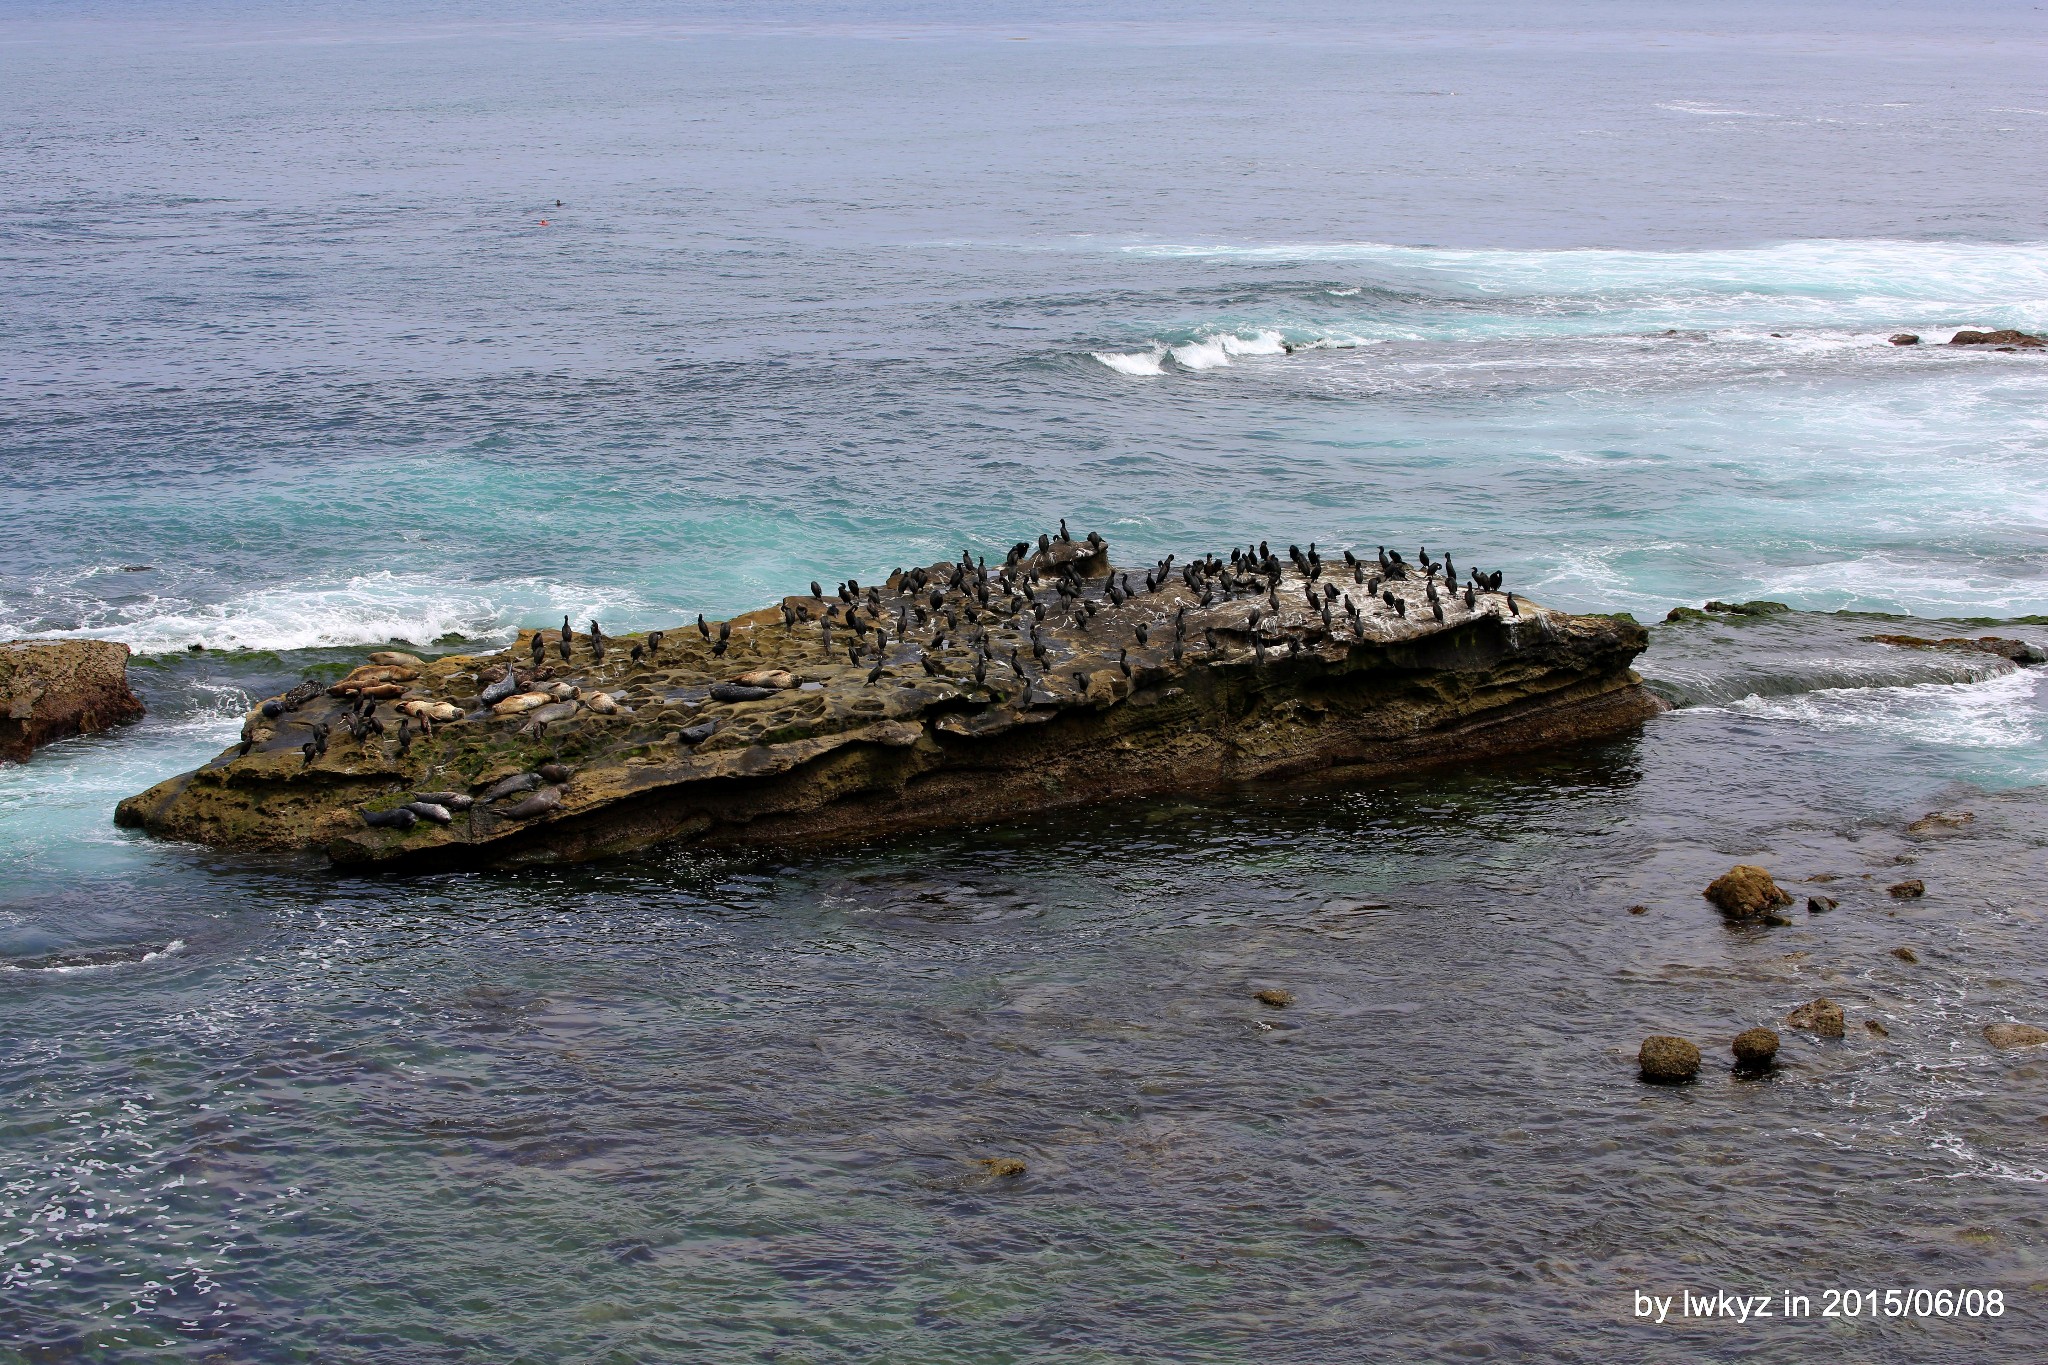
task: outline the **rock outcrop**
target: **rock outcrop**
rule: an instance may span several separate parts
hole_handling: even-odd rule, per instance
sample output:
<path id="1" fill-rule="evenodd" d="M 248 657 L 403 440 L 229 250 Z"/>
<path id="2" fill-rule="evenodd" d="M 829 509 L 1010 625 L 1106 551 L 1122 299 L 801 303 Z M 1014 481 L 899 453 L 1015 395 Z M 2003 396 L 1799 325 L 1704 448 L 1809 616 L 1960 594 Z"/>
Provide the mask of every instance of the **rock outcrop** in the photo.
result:
<path id="1" fill-rule="evenodd" d="M 1731 1048 L 1739 1070 L 1760 1070 L 1771 1066 L 1780 1047 L 1780 1036 L 1770 1028 L 1755 1027 L 1738 1034 L 1732 1041 Z"/>
<path id="2" fill-rule="evenodd" d="M 2002 1050 L 2015 1048 L 2048 1045 L 2048 1029 L 2022 1023 L 2002 1022 L 1986 1026 L 1982 1031 L 1983 1035 L 1992 1046 Z"/>
<path id="3" fill-rule="evenodd" d="M 1705 888 L 1702 894 L 1731 918 L 1746 919 L 1762 916 L 1779 907 L 1791 904 L 1792 897 L 1778 886 L 1766 869 L 1753 865 L 1736 865 Z"/>
<path id="4" fill-rule="evenodd" d="M 1697 1046 L 1685 1039 L 1671 1035 L 1651 1035 L 1641 1044 L 1638 1056 L 1639 1073 L 1645 1081 L 1660 1084 L 1681 1084 L 1693 1080 L 1697 1075 L 1701 1062 L 1701 1054 Z"/>
<path id="5" fill-rule="evenodd" d="M 1900 634 L 1875 634 L 1862 639 L 1901 648 L 1924 649 L 1950 649 L 1990 654 L 2023 665 L 2037 665 L 2048 661 L 2048 653 L 2025 641 L 1998 636 L 1930 638 Z"/>
<path id="6" fill-rule="evenodd" d="M 1493 590 L 1449 591 L 1412 565 L 1246 557 L 1112 572 L 1100 541 L 1041 540 L 1038 554 L 1021 544 L 1001 569 L 956 563 L 892 574 L 886 585 L 819 588 L 733 620 L 593 642 L 587 632 L 522 632 L 513 648 L 493 655 L 368 665 L 329 689 L 310 682 L 251 711 L 240 743 L 204 766 L 120 803 L 117 821 L 171 837 L 248 850 L 322 850 L 339 864 L 399 865 L 576 860 L 677 840 L 705 845 L 814 843 L 1012 817 L 1029 812 L 1264 780 L 1356 780 L 1620 732 L 1661 708 L 1629 667 L 1648 637 L 1629 617 L 1571 616 Z"/>
<path id="7" fill-rule="evenodd" d="M 1840 1005 L 1825 996 L 1794 1008 L 1783 1021 L 1789 1026 L 1824 1037 L 1841 1038 L 1845 1032 L 1845 1015 Z"/>
<path id="8" fill-rule="evenodd" d="M 2013 329 L 2005 329 L 1986 331 L 1965 329 L 1955 333 L 1948 344 L 1959 346 L 1988 346 L 2006 348 L 2037 348 L 2048 346 L 2048 338 Z"/>
<path id="9" fill-rule="evenodd" d="M 126 669 L 130 651 L 123 643 L 89 640 L 0 642 L 0 760 L 26 761 L 36 747 L 56 739 L 97 732 L 140 719 L 145 707 L 128 686 Z"/>

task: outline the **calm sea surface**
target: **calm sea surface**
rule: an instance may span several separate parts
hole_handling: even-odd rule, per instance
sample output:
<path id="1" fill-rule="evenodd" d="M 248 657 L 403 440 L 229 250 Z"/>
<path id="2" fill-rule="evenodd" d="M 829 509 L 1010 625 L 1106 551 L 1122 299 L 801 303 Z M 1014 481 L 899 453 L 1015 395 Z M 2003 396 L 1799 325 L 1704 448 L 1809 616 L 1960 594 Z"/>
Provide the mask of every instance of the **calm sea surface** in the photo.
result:
<path id="1" fill-rule="evenodd" d="M 1863 636 L 1997 632 L 2048 644 L 2048 359 L 1885 343 L 1893 332 L 2048 325 L 2048 12 L 2026 4 L 765 5 L 0 4 L 0 636 L 124 639 L 150 719 L 0 771 L 0 1361 L 1751 1361 L 2038 1361 L 2048 1349 L 2048 1054 L 1988 1048 L 1986 1023 L 2048 1021 L 2048 686 L 1990 655 L 1895 650 Z M 1258 539 L 1447 549 L 1552 605 L 1661 619 L 1673 604 L 1770 597 L 1790 616 L 1655 628 L 1643 671 L 1677 708 L 1616 743 L 1360 790 L 1264 790 L 778 858 L 661 854 L 562 870 L 369 881 L 153 843 L 111 827 L 112 804 L 231 742 L 249 702 L 386 641 L 474 649 L 565 613 L 624 631 L 754 607 L 795 584 L 1006 546 L 1065 517 L 1135 563 Z M 1776 929 L 1724 927 L 1697 892 L 1738 859 L 1841 907 Z M 1822 1318 L 1825 1290 L 1999 1289 L 1998 1319 Z M 1847 1039 L 1786 1035 L 1773 1078 L 1732 1079 L 1726 1039 L 1823 993 L 1845 1005 Z M 1634 1293 L 1810 1294 L 1812 1318 L 1642 1321 Z M 1702 1043 L 1703 1081 L 1673 1092 L 1635 1081 L 1636 1044 L 1666 1030 Z"/>

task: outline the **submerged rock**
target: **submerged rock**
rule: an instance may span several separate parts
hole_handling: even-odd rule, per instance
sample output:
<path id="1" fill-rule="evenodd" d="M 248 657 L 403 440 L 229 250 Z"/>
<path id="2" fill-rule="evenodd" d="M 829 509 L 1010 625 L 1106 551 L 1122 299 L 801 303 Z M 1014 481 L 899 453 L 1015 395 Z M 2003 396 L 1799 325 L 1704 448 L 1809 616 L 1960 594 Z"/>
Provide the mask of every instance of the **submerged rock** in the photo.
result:
<path id="1" fill-rule="evenodd" d="M 1916 899 L 1924 897 L 1926 890 L 1923 880 L 1915 878 L 1896 883 L 1888 888 L 1888 894 L 1895 899 Z"/>
<path id="2" fill-rule="evenodd" d="M 1778 886 L 1766 870 L 1756 865 L 1737 865 L 1708 886 L 1702 894 L 1730 917 L 1743 919 L 1760 917 L 1780 906 L 1792 904 L 1793 897 Z"/>
<path id="3" fill-rule="evenodd" d="M 1989 1025 L 1982 1030 L 1983 1036 L 1992 1046 L 2003 1050 L 2048 1044 L 2048 1029 L 2025 1024 L 2005 1022 Z"/>
<path id="4" fill-rule="evenodd" d="M 1027 1163 L 1020 1159 L 1012 1157 L 979 1158 L 977 1163 L 983 1167 L 987 1175 L 992 1178 L 1012 1178 L 1024 1175 L 1028 1171 Z"/>
<path id="5" fill-rule="evenodd" d="M 964 561 L 896 572 L 884 583 L 797 594 L 727 622 L 610 638 L 600 656 L 586 635 L 530 630 L 501 654 L 436 658 L 392 686 L 404 695 L 330 697 L 318 683 L 269 700 L 249 715 L 242 744 L 119 805 L 119 823 L 234 849 L 321 849 L 338 863 L 413 865 L 583 859 L 680 839 L 699 845 L 801 845 L 1013 817 L 1018 813 L 1219 788 L 1247 780 L 1354 781 L 1617 733 L 1662 708 L 1630 667 L 1648 634 L 1627 616 L 1571 616 L 1503 592 L 1464 585 L 1429 602 L 1430 578 L 1412 564 L 1384 583 L 1373 559 L 1351 564 L 1257 555 L 1111 571 L 1103 541 L 1048 539 L 1035 554 L 1022 542 L 1000 569 Z M 369 829 L 354 812 L 421 789 L 476 797 L 451 824 Z M 464 714 L 401 742 L 396 705 L 447 700 Z M 557 707 L 546 726 L 478 703 L 491 675 L 513 700 Z M 575 770 L 572 784 L 551 775 L 550 762 Z"/>
<path id="6" fill-rule="evenodd" d="M 144 713 L 143 704 L 127 685 L 128 646 L 115 642 L 90 640 L 0 642 L 0 760 L 26 762 L 35 748 L 57 739 L 101 731 L 138 720 Z"/>
<path id="7" fill-rule="evenodd" d="M 1959 829 L 1975 822 L 1975 816 L 1972 811 L 1957 812 L 1932 812 L 1912 822 L 1906 827 L 1908 832 L 1914 834 L 1927 834 L 1947 830 Z"/>
<path id="8" fill-rule="evenodd" d="M 1261 1003 L 1273 1008 L 1286 1008 L 1294 1003 L 1295 998 L 1292 992 L 1281 988 L 1266 988 L 1256 992 L 1254 998 Z"/>
<path id="9" fill-rule="evenodd" d="M 1843 1009 L 1829 998 L 1822 997 L 1793 1009 L 1783 1021 L 1789 1026 L 1824 1037 L 1841 1038 L 1845 1033 L 1845 1019 Z"/>
<path id="10" fill-rule="evenodd" d="M 1733 1039 L 1731 1046 L 1738 1068 L 1753 1070 L 1765 1068 L 1771 1064 L 1780 1046 L 1779 1034 L 1767 1028 L 1757 1027 L 1743 1031 Z"/>
<path id="11" fill-rule="evenodd" d="M 1839 902 L 1831 897 L 1817 895 L 1808 897 L 1807 906 L 1808 914 L 1818 914 L 1827 912 L 1838 908 Z"/>
<path id="12" fill-rule="evenodd" d="M 1701 1054 L 1696 1045 L 1682 1038 L 1669 1035 L 1653 1035 L 1645 1039 L 1639 1051 L 1638 1061 L 1640 1073 L 1644 1080 L 1661 1084 L 1674 1084 L 1690 1081 L 1696 1077 L 1701 1063 Z"/>
<path id="13" fill-rule="evenodd" d="M 2048 346 L 2048 338 L 2013 329 L 2003 329 L 1988 331 L 1970 330 L 1966 329 L 1955 333 L 1947 344 L 1959 346 L 1987 346 L 2021 348 L 2035 348 Z"/>
<path id="14" fill-rule="evenodd" d="M 1882 633 L 1861 637 L 1867 641 L 1902 648 L 1927 649 L 1956 649 L 1990 654 L 2024 665 L 2037 665 L 2048 661 L 2048 654 L 2024 640 L 1995 636 L 1934 638 L 1894 633 Z"/>

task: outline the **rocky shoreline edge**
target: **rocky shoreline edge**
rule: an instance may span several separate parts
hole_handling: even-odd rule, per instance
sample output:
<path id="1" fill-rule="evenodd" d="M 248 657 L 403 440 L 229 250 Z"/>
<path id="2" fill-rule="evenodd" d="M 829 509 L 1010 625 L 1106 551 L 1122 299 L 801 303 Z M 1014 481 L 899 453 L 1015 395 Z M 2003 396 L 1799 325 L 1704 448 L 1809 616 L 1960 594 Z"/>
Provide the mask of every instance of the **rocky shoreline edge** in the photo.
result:
<path id="1" fill-rule="evenodd" d="M 611 638 L 598 625 L 523 632 L 509 650 L 431 660 L 384 651 L 331 687 L 310 681 L 251 710 L 240 742 L 205 765 L 119 803 L 116 822 L 166 837 L 245 851 L 318 852 L 350 868 L 417 868 L 580 860 L 666 843 L 806 846 L 1255 781 L 1352 781 L 1622 733 L 1664 707 L 1630 667 L 1649 637 L 1629 616 L 1572 616 L 1519 598 L 1494 575 L 1459 577 L 1449 558 L 1323 559 L 1315 549 L 1258 547 L 1113 571 L 1106 541 L 1068 536 L 1017 544 L 994 570 L 981 557 L 893 572 L 884 584 L 820 586 L 732 619 Z"/>

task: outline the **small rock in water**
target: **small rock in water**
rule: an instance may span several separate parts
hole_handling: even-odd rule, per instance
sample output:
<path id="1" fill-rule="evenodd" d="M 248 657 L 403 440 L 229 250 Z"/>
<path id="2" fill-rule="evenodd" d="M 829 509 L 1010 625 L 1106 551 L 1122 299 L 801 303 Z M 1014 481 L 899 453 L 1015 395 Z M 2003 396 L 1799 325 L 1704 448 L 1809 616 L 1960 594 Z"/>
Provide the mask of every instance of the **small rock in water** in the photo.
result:
<path id="1" fill-rule="evenodd" d="M 1839 902 L 1834 898 L 1823 896 L 1813 896 L 1808 898 L 1807 909 L 1810 914 L 1824 913 L 1838 907 Z"/>
<path id="2" fill-rule="evenodd" d="M 996 1178 L 1010 1178 L 1024 1175 L 1028 1168 L 1023 1160 L 1012 1157 L 979 1158 L 979 1164 L 983 1166 L 989 1176 Z"/>
<path id="3" fill-rule="evenodd" d="M 1996 1023 L 1983 1028 L 1983 1036 L 1994 1048 L 2007 1049 L 2048 1044 L 2048 1030 L 2031 1025 L 2015 1023 Z"/>
<path id="4" fill-rule="evenodd" d="M 1932 812 L 1907 825 L 1908 832 L 1918 834 L 1930 833 L 1936 830 L 1960 828 L 1974 822 L 1974 813 L 1969 811 L 1956 812 Z"/>
<path id="5" fill-rule="evenodd" d="M 1735 918 L 1755 918 L 1776 907 L 1790 904 L 1793 898 L 1777 886 L 1769 873 L 1761 867 L 1753 865 L 1737 865 L 1708 886 L 1703 895 L 1728 915 Z"/>
<path id="6" fill-rule="evenodd" d="M 1796 1008 L 1787 1015 L 1784 1021 L 1787 1025 L 1825 1037 L 1840 1038 L 1845 1035 L 1844 1015 L 1840 1006 L 1828 998 L 1822 997 Z"/>
<path id="7" fill-rule="evenodd" d="M 1917 334 L 1903 333 L 1894 334 L 1888 339 L 1893 346 L 1910 346 L 1920 344 L 1921 339 Z"/>
<path id="8" fill-rule="evenodd" d="M 1295 998 L 1290 991 L 1279 988 L 1266 988 L 1255 993 L 1255 999 L 1261 1003 L 1274 1008 L 1284 1008 L 1293 1004 Z"/>
<path id="9" fill-rule="evenodd" d="M 1763 1069 L 1772 1063 L 1780 1045 L 1779 1034 L 1767 1028 L 1755 1027 L 1738 1034 L 1732 1041 L 1732 1049 L 1738 1068 L 1753 1070 Z"/>
<path id="10" fill-rule="evenodd" d="M 1687 1040 L 1672 1035 L 1653 1035 L 1645 1039 L 1639 1051 L 1638 1062 L 1642 1078 L 1653 1083 L 1672 1084 L 1690 1081 L 1696 1077 L 1702 1057 L 1697 1047 Z"/>
<path id="11" fill-rule="evenodd" d="M 1865 1020 L 1865 1027 L 1868 1032 L 1877 1037 L 1889 1037 L 1889 1030 L 1881 1023 L 1875 1020 Z"/>
<path id="12" fill-rule="evenodd" d="M 2037 348 L 2048 346 L 2048 339 L 2014 329 L 2000 329 L 1987 331 L 1966 329 L 1955 333 L 1948 344 L 1958 346 L 1990 346 L 2024 348 Z"/>
<path id="13" fill-rule="evenodd" d="M 1921 879 L 1909 879 L 1888 887 L 1888 893 L 1895 899 L 1915 899 L 1923 897 L 1926 889 Z"/>
<path id="14" fill-rule="evenodd" d="M 1629 907 L 1627 913 L 1638 916 L 1647 914 L 1648 910 L 1647 905 L 1641 904 L 1637 904 Z"/>
<path id="15" fill-rule="evenodd" d="M 1891 950 L 1891 955 L 1903 962 L 1909 963 L 1916 963 L 1920 960 L 1912 948 L 1904 946 L 1899 946 Z"/>

